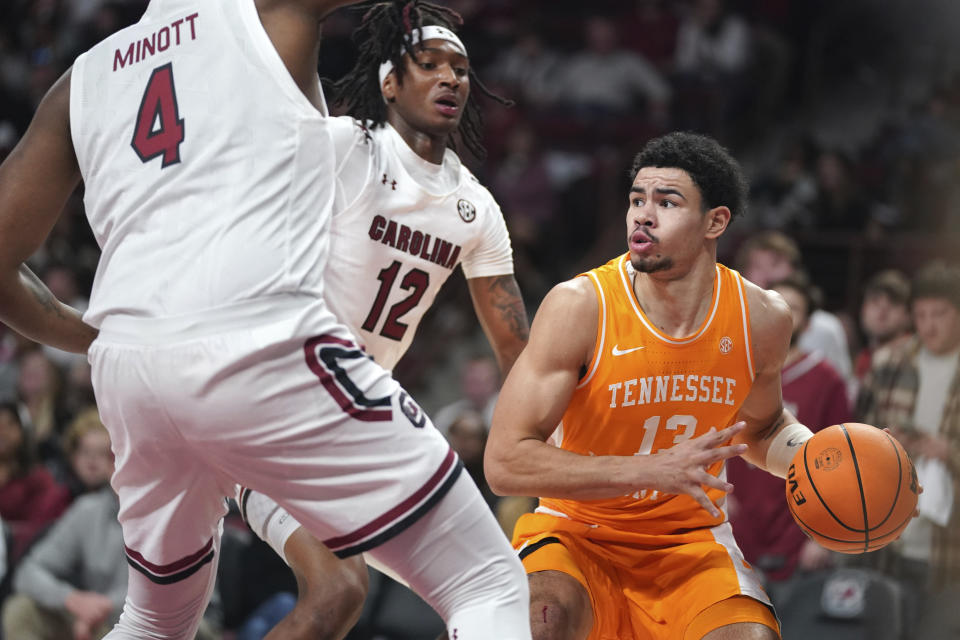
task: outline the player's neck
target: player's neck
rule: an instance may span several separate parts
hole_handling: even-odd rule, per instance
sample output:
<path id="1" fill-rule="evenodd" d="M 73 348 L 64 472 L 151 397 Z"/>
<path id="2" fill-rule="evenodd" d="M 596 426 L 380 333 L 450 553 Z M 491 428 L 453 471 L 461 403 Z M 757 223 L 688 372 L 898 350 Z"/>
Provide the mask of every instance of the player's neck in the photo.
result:
<path id="1" fill-rule="evenodd" d="M 634 289 L 638 301 L 646 316 L 659 330 L 672 337 L 683 337 L 693 334 L 703 323 L 712 305 L 716 276 L 716 263 L 698 260 L 692 268 L 679 277 L 663 277 L 659 274 L 637 273 L 634 278 Z"/>
<path id="2" fill-rule="evenodd" d="M 434 164 L 442 164 L 447 145 L 448 135 L 433 135 L 415 129 L 394 112 L 390 111 L 387 119 L 389 123 L 412 150 L 423 159 Z"/>

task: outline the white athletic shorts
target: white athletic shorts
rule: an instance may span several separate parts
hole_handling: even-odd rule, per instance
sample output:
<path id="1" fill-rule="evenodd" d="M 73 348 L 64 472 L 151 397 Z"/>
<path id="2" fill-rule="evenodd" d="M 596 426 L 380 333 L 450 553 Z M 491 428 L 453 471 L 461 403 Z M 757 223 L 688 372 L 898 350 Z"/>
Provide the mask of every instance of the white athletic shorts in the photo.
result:
<path id="1" fill-rule="evenodd" d="M 117 464 L 112 483 L 120 498 L 120 519 L 129 563 L 156 584 L 170 584 L 188 577 L 212 560 L 218 522 L 225 512 L 225 496 L 233 496 L 236 483 L 271 496 L 339 556 L 344 557 L 373 548 L 411 525 L 446 493 L 462 472 L 461 462 L 425 414 L 389 374 L 367 356 L 321 302 L 286 295 L 203 316 L 161 320 L 108 318 L 89 352 L 94 385 L 101 416 L 110 433 Z"/>

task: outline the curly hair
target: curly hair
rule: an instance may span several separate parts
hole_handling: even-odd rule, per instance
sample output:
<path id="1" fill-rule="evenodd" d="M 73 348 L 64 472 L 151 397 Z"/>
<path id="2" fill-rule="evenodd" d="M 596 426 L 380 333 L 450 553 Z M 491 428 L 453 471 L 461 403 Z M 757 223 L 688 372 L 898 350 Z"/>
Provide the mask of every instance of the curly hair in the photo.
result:
<path id="1" fill-rule="evenodd" d="M 358 59 L 350 71 L 332 84 L 332 103 L 344 109 L 351 116 L 362 121 L 369 121 L 374 128 L 383 126 L 387 119 L 387 107 L 382 96 L 378 73 L 381 62 L 392 61 L 398 83 L 402 84 L 406 69 L 402 59 L 404 52 L 414 58 L 415 52 L 409 34 L 427 25 L 437 25 L 456 31 L 463 23 L 461 16 L 452 9 L 420 0 L 396 1 L 368 3 L 369 8 L 352 36 L 359 52 Z M 479 160 L 485 159 L 486 152 L 480 140 L 483 124 L 481 110 L 470 92 L 457 133 L 448 140 L 448 146 L 456 152 L 457 143 L 455 138 L 459 138 L 465 148 Z M 506 106 L 512 106 L 512 102 L 494 94 L 482 83 L 471 67 L 469 74 L 471 85 L 476 87 L 485 95 Z"/>
<path id="2" fill-rule="evenodd" d="M 747 205 L 748 183 L 739 164 L 729 151 L 712 138 L 704 135 L 688 132 L 673 132 L 649 141 L 635 157 L 632 167 L 632 178 L 644 167 L 678 168 L 686 172 L 701 192 L 704 210 L 720 206 L 727 206 L 731 212 L 731 220 L 744 213 Z"/>

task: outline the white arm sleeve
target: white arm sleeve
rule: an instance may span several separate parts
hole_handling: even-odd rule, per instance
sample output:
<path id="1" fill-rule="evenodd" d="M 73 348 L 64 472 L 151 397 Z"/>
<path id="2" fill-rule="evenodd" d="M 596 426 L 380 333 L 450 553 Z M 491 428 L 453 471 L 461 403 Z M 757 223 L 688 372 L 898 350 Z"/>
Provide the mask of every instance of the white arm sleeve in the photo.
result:
<path id="1" fill-rule="evenodd" d="M 243 488 L 237 487 L 238 494 L 236 498 L 243 518 L 253 532 L 261 539 L 268 543 L 284 562 L 288 564 L 284 551 L 285 543 L 289 538 L 301 525 L 295 518 L 279 505 L 265 495 Z"/>

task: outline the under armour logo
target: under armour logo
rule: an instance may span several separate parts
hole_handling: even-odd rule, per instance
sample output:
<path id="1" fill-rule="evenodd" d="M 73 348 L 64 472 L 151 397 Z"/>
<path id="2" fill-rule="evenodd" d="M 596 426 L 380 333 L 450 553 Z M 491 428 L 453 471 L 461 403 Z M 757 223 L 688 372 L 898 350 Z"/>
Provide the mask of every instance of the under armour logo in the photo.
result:
<path id="1" fill-rule="evenodd" d="M 391 187 L 392 190 L 396 190 L 396 186 L 397 184 L 396 180 L 389 180 Z M 382 179 L 382 184 L 386 185 L 388 182 L 388 177 L 386 173 L 384 173 Z"/>

